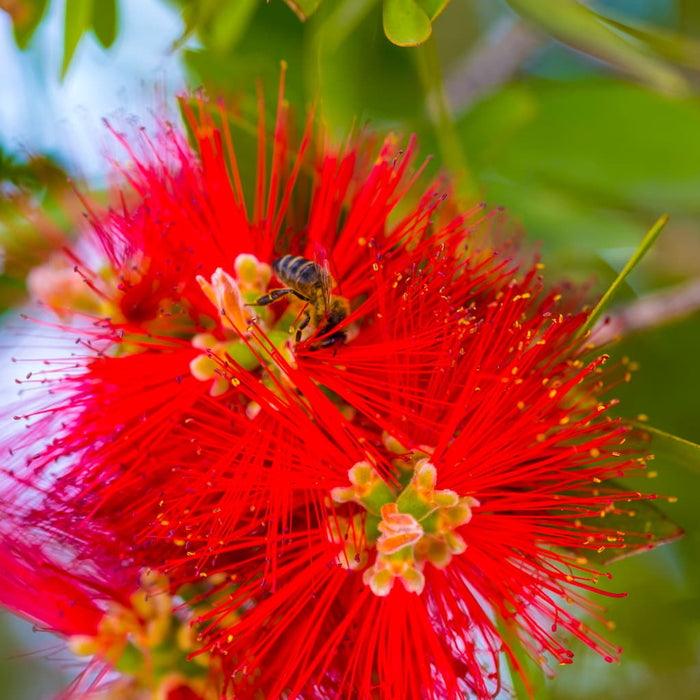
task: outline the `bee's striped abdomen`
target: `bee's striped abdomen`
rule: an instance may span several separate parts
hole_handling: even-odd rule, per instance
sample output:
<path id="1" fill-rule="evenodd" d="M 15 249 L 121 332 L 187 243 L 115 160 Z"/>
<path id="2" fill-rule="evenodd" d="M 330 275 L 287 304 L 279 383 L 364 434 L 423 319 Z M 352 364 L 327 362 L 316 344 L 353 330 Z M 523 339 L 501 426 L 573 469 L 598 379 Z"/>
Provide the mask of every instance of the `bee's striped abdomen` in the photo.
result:
<path id="1" fill-rule="evenodd" d="M 320 283 L 319 267 L 313 262 L 301 256 L 291 255 L 288 254 L 274 261 L 272 266 L 275 273 L 280 280 L 286 284 L 293 287 L 300 286 L 312 286 Z"/>

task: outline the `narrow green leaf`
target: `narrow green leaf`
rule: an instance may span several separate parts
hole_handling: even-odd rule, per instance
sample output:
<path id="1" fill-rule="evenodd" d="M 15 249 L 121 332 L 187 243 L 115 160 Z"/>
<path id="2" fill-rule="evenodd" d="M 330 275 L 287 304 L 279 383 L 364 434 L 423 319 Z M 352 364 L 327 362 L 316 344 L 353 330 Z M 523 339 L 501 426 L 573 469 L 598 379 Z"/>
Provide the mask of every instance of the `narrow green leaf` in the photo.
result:
<path id="1" fill-rule="evenodd" d="M 438 17 L 449 3 L 451 0 L 417 0 L 417 2 L 427 15 L 432 23 Z"/>
<path id="2" fill-rule="evenodd" d="M 557 38 L 566 43 L 609 62 L 637 76 L 663 93 L 682 95 L 689 92 L 688 84 L 678 72 L 646 51 L 642 46 L 629 42 L 604 23 L 589 9 L 575 0 L 506 0 L 513 9 L 524 17 L 536 23 Z"/>
<path id="3" fill-rule="evenodd" d="M 582 335 L 592 329 L 596 322 L 604 312 L 612 301 L 627 277 L 643 258 L 654 243 L 656 239 L 668 221 L 668 215 L 664 215 L 659 218 L 646 235 L 633 255 L 600 300 L 589 316 L 586 322 L 581 328 L 580 332 Z"/>
<path id="4" fill-rule="evenodd" d="M 585 526 L 602 528 L 606 530 L 628 533 L 624 538 L 627 545 L 633 545 L 632 547 L 620 548 L 612 546 L 606 546 L 604 541 L 599 548 L 579 547 L 567 547 L 565 550 L 584 558 L 589 562 L 598 565 L 605 565 L 615 561 L 647 551 L 660 545 L 669 543 L 683 536 L 683 530 L 677 523 L 658 508 L 653 500 L 634 500 L 629 502 L 615 502 L 621 513 L 607 512 L 599 518 L 599 523 L 594 519 L 587 518 L 584 522 Z M 622 491 L 625 487 L 612 481 L 606 481 L 601 487 L 609 486 Z"/>
<path id="5" fill-rule="evenodd" d="M 595 13 L 602 22 L 646 44 L 653 52 L 676 63 L 693 68 L 700 68 L 700 41 L 656 25 L 636 23 L 632 25 Z"/>
<path id="6" fill-rule="evenodd" d="M 414 0 L 384 0 L 383 9 L 383 24 L 385 33 L 391 42 L 400 46 L 416 46 L 427 40 L 433 31 L 430 19 L 423 8 Z"/>
<path id="7" fill-rule="evenodd" d="M 94 33 L 100 44 L 105 48 L 109 48 L 114 42 L 117 36 L 118 26 L 117 0 L 98 0 L 94 5 L 93 9 L 92 26 Z"/>
<path id="8" fill-rule="evenodd" d="M 427 99 L 428 113 L 430 117 L 443 161 L 454 177 L 455 191 L 458 197 L 465 202 L 472 202 L 478 197 L 480 189 L 474 177 L 462 143 L 457 133 L 447 99 L 441 75 L 441 67 L 434 37 L 430 38 L 411 53 L 415 60 L 420 80 Z"/>
<path id="9" fill-rule="evenodd" d="M 340 0 L 333 9 L 325 14 L 322 25 L 316 28 L 313 39 L 318 46 L 328 47 L 334 54 L 351 33 L 353 33 L 376 5 L 378 0 Z M 330 63 L 334 59 L 325 56 L 324 60 Z"/>
<path id="10" fill-rule="evenodd" d="M 654 453 L 658 459 L 664 460 L 668 459 L 696 473 L 700 473 L 700 445 L 649 426 L 639 421 L 633 424 L 642 436 L 647 435 L 651 441 Z"/>
<path id="11" fill-rule="evenodd" d="M 76 49 L 84 33 L 90 29 L 92 25 L 92 16 L 93 0 L 66 0 L 65 17 L 64 42 L 64 54 L 61 72 L 61 78 L 65 77 L 67 71 Z"/>
<path id="12" fill-rule="evenodd" d="M 212 19 L 211 26 L 209 32 L 211 49 L 222 53 L 228 51 L 235 46 L 245 33 L 253 17 L 255 11 L 259 6 L 259 0 L 230 0 L 225 4 L 220 6 L 216 14 Z"/>
<path id="13" fill-rule="evenodd" d="M 296 13 L 300 20 L 305 21 L 317 10 L 323 0 L 284 0 L 285 3 Z"/>
<path id="14" fill-rule="evenodd" d="M 17 10 L 13 12 L 9 10 L 13 25 L 13 31 L 16 44 L 21 49 L 25 49 L 31 37 L 38 26 L 43 16 L 49 0 L 24 0 L 19 6 Z"/>

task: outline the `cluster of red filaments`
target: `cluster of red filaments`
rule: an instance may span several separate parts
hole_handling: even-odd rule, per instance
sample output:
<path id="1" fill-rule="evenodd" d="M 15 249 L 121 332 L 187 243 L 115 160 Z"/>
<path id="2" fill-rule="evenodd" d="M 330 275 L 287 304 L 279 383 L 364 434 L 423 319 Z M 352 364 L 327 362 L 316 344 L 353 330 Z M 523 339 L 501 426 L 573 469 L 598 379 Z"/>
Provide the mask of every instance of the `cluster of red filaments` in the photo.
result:
<path id="1" fill-rule="evenodd" d="M 26 413 L 33 421 L 13 479 L 35 493 L 14 516 L 104 571 L 131 578 L 135 598 L 101 608 L 104 620 L 86 633 L 64 630 L 82 653 L 92 652 L 129 677 L 122 687 L 161 689 L 179 682 L 192 697 L 280 698 L 486 698 L 499 691 L 503 656 L 517 664 L 513 638 L 537 659 L 569 663 L 572 655 L 558 629 L 580 639 L 611 661 L 619 652 L 577 619 L 576 610 L 602 620 L 601 611 L 583 595 L 599 589 L 596 556 L 650 546 L 649 537 L 617 526 L 616 516 L 631 514 L 646 497 L 621 489 L 612 479 L 644 466 L 642 456 L 627 448 L 625 426 L 609 416 L 604 357 L 585 359 L 584 314 L 543 286 L 538 265 L 519 266 L 502 245 L 487 243 L 496 218 L 480 206 L 458 215 L 439 182 L 414 198 L 413 142 L 402 152 L 393 137 L 379 144 L 366 135 L 341 150 L 324 146 L 311 156 L 313 121 L 308 120 L 298 150 L 289 146 L 286 109 L 280 97 L 268 179 L 264 119 L 260 119 L 258 177 L 253 211 L 247 210 L 226 113 L 200 100 L 189 114 L 196 150 L 171 126 L 154 143 L 141 134 L 140 149 L 117 134 L 133 165 L 120 171 L 131 188 L 106 215 L 89 210 L 92 232 L 62 259 L 34 272 L 30 282 L 37 298 L 59 314 L 62 334 L 80 338 L 83 351 L 69 371 L 47 380 L 53 398 Z M 332 345 L 318 340 L 328 330 L 326 303 L 343 303 Z M 287 255 L 300 256 L 284 280 L 274 264 Z M 333 262 L 332 279 L 313 260 L 318 248 Z M 311 270 L 320 287 L 303 280 L 288 292 L 298 271 Z M 309 204 L 295 198 L 295 189 L 311 193 Z"/>

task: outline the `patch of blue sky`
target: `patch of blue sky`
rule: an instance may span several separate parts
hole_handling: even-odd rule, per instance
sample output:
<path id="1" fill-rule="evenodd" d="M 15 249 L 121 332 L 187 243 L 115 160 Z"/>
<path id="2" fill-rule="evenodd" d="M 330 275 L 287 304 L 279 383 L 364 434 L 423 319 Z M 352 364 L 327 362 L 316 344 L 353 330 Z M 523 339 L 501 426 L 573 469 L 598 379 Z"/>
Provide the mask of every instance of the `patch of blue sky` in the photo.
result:
<path id="1" fill-rule="evenodd" d="M 184 70 L 172 44 L 182 35 L 184 25 L 177 12 L 161 0 L 120 0 L 119 31 L 114 46 L 105 51 L 90 33 L 85 35 L 79 45 L 65 78 L 60 80 L 63 46 L 65 0 L 52 0 L 47 15 L 24 52 L 20 52 L 15 45 L 9 16 L 0 12 L 0 145 L 12 152 L 47 153 L 58 159 L 69 171 L 86 178 L 94 185 L 100 187 L 105 169 L 105 152 L 114 146 L 101 120 L 107 117 L 118 125 L 134 116 L 135 122 L 148 128 L 155 116 L 174 113 L 174 95 L 185 86 Z"/>

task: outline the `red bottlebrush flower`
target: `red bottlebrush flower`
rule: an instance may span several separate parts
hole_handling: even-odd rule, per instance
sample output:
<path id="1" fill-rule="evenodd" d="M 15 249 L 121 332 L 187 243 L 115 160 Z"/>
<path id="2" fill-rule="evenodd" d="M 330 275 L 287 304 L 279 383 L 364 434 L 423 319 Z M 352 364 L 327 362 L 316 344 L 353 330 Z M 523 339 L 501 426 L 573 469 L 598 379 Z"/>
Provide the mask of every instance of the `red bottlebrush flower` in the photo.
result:
<path id="1" fill-rule="evenodd" d="M 7 528 L 12 520 L 22 523 L 21 514 L 7 510 L 0 535 L 0 604 L 34 623 L 38 629 L 51 632 L 62 638 L 72 652 L 80 657 L 92 657 L 66 693 L 59 697 L 86 697 L 106 700 L 156 698 L 199 700 L 216 700 L 222 697 L 224 681 L 220 663 L 202 648 L 191 611 L 182 610 L 182 599 L 173 600 L 167 580 L 154 574 L 143 573 L 136 585 L 126 571 L 116 567 L 99 569 L 92 562 L 81 560 L 81 551 L 67 548 L 64 536 L 59 549 L 54 543 L 36 544 L 46 537 L 42 533 L 29 531 L 12 532 Z M 197 653 L 196 662 L 187 658 Z M 201 584 L 193 592 L 204 590 Z"/>
<path id="2" fill-rule="evenodd" d="M 602 615 L 584 594 L 598 591 L 599 565 L 615 555 L 650 547 L 657 540 L 636 530 L 631 511 L 648 509 L 647 496 L 621 488 L 613 479 L 644 466 L 644 454 L 627 445 L 628 426 L 610 417 L 605 358 L 589 355 L 581 329 L 587 315 L 557 293 L 546 291 L 537 265 L 517 264 L 503 244 L 487 243 L 492 219 L 480 206 L 458 215 L 442 182 L 410 200 L 419 172 L 412 172 L 413 141 L 401 152 L 393 137 L 378 145 L 368 136 L 337 150 L 325 144 L 313 158 L 311 117 L 296 151 L 290 144 L 281 95 L 268 176 L 264 121 L 259 130 L 258 177 L 253 207 L 248 209 L 223 108 L 215 121 L 209 103 L 199 99 L 197 116 L 186 107 L 196 150 L 171 126 L 141 151 L 117 134 L 133 165 L 118 170 L 128 189 L 106 215 L 89 209 L 91 232 L 83 242 L 32 275 L 29 287 L 62 318 L 57 333 L 78 335 L 80 351 L 54 378 L 39 374 L 28 433 L 13 443 L 12 497 L 31 487 L 36 491 L 20 520 L 79 551 L 83 558 L 165 601 L 130 625 L 151 671 L 144 680 L 123 654 L 105 655 L 119 671 L 128 665 L 130 688 L 150 686 L 169 696 L 407 698 L 486 698 L 499 691 L 504 656 L 517 664 L 513 638 L 534 656 L 568 663 L 572 655 L 557 631 L 578 637 L 611 661 L 619 651 L 578 619 L 575 613 Z M 99 648 L 115 628 L 123 632 L 125 613 L 112 611 L 85 646 Z M 179 638 L 187 624 L 197 633 L 173 655 L 158 656 L 162 643 Z M 192 669 L 177 655 L 184 650 L 205 670 L 202 683 L 183 683 Z M 152 640 L 140 627 L 164 632 Z"/>
<path id="3" fill-rule="evenodd" d="M 3 536 L 3 546 L 0 550 L 0 603 L 14 612 L 37 624 L 42 628 L 67 637 L 79 634 L 95 634 L 102 612 L 95 599 L 101 588 L 106 588 L 105 583 L 100 586 L 97 582 L 83 579 L 74 571 L 72 576 L 65 570 L 65 566 L 55 562 L 38 546 L 10 540 Z M 110 594 L 104 593 L 105 598 L 115 597 L 115 593 Z"/>
<path id="4" fill-rule="evenodd" d="M 285 457 L 277 457 L 289 474 L 269 486 L 272 504 L 256 503 L 258 532 L 236 540 L 196 539 L 187 555 L 209 571 L 225 572 L 237 584 L 234 597 L 221 603 L 207 618 L 236 614 L 236 626 L 210 630 L 212 645 L 240 663 L 230 672 L 257 669 L 266 697 L 309 692 L 309 683 L 320 697 L 451 698 L 490 697 L 499 690 L 501 656 L 514 656 L 503 635 L 507 628 L 534 657 L 568 664 L 573 656 L 557 631 L 578 637 L 611 662 L 620 651 L 577 618 L 575 611 L 602 619 L 599 607 L 583 595 L 599 590 L 599 562 L 654 545 L 654 540 L 630 514 L 649 512 L 641 494 L 628 492 L 610 480 L 644 467 L 643 459 L 625 446 L 628 427 L 608 417 L 603 357 L 583 362 L 584 341 L 578 333 L 586 314 L 562 314 L 557 293 L 545 294 L 535 267 L 518 274 L 509 262 L 492 255 L 463 256 L 457 242 L 464 240 L 450 231 L 443 241 L 439 232 L 415 253 L 407 252 L 404 271 L 385 276 L 380 255 L 374 291 L 366 302 L 366 324 L 329 364 L 317 354 L 306 354 L 284 372 L 312 408 L 318 403 L 313 423 L 287 440 Z M 306 373 L 357 413 L 351 421 L 327 406 L 303 378 Z M 236 464 L 213 485 L 224 493 L 236 490 Z M 214 439 L 205 441 L 208 458 L 226 448 Z M 301 425 L 305 415 L 296 411 L 293 423 Z M 280 658 L 279 649 L 298 650 Z"/>

